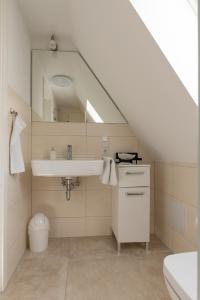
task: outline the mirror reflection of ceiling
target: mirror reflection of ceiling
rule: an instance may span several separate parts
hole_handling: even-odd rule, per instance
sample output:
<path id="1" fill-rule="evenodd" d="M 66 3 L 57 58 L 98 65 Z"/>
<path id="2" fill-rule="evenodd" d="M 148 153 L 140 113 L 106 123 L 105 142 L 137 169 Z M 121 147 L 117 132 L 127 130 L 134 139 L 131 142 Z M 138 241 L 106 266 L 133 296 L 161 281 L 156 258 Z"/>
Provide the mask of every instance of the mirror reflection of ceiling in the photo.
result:
<path id="1" fill-rule="evenodd" d="M 112 100 L 79 54 L 79 53 L 73 51 L 63 52 L 57 51 L 57 52 L 38 50 L 34 50 L 32 53 L 32 117 L 33 121 L 64 122 L 85 122 L 108 123 L 126 123 L 126 121 Z"/>

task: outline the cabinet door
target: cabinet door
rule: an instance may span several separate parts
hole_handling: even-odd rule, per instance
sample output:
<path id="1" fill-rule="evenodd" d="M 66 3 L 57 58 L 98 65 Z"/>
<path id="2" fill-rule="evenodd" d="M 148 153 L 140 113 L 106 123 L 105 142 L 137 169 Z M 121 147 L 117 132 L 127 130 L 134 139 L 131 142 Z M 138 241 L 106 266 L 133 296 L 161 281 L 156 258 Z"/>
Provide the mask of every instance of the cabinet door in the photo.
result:
<path id="1" fill-rule="evenodd" d="M 118 240 L 120 242 L 148 242 L 150 234 L 150 188 L 119 188 L 119 208 L 118 215 L 119 219 L 118 228 L 119 229 Z"/>
<path id="2" fill-rule="evenodd" d="M 150 186 L 150 169 L 149 167 L 137 166 L 131 166 L 129 167 L 120 167 L 118 168 L 119 176 L 119 186 L 122 187 L 143 187 Z"/>

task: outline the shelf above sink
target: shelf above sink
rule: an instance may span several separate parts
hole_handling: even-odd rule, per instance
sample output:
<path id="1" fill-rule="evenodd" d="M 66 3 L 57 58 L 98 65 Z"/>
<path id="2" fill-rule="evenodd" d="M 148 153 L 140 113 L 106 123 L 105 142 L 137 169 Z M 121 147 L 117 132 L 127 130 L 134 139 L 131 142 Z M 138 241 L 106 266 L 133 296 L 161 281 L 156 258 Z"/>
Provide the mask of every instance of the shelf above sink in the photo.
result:
<path id="1" fill-rule="evenodd" d="M 32 172 L 34 176 L 60 177 L 74 177 L 101 175 L 103 168 L 103 160 L 32 160 L 31 162 L 32 168 Z"/>

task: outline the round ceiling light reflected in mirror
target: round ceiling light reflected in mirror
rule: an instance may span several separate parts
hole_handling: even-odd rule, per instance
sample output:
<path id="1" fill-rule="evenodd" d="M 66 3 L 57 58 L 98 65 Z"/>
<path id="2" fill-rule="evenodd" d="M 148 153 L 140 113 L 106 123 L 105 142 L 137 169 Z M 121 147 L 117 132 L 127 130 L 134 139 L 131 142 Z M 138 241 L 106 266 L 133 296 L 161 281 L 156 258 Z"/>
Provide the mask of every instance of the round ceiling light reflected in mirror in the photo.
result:
<path id="1" fill-rule="evenodd" d="M 51 84 L 52 82 L 55 86 L 60 87 L 70 87 L 72 84 L 72 79 L 69 77 L 65 75 L 55 75 L 50 78 Z"/>

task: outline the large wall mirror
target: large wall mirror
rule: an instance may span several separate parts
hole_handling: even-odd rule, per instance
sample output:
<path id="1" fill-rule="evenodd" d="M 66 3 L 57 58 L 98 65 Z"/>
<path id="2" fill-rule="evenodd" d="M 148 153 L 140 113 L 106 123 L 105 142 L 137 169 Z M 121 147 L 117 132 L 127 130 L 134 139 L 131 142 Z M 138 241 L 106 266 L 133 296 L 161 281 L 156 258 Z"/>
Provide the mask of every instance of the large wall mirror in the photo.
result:
<path id="1" fill-rule="evenodd" d="M 55 52 L 39 50 L 34 50 L 32 53 L 32 121 L 63 122 L 85 122 L 108 123 L 126 123 L 125 119 L 108 94 L 78 52 L 71 51 L 63 52 L 59 51 Z"/>

